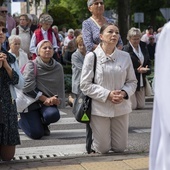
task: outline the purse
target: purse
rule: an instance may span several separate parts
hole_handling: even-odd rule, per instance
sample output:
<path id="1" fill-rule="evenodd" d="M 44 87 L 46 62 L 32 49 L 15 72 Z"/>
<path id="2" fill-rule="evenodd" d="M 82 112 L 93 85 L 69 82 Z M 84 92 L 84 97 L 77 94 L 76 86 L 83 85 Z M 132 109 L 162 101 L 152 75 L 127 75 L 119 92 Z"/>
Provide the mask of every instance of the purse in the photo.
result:
<path id="1" fill-rule="evenodd" d="M 20 113 L 27 112 L 26 108 L 30 105 L 36 101 L 37 100 L 33 98 L 28 96 L 23 93 L 22 89 L 19 89 L 15 88 L 15 89 L 17 96 L 16 100 L 17 112 Z"/>
<path id="2" fill-rule="evenodd" d="M 72 111 L 74 115 L 76 120 L 81 123 L 89 123 L 91 118 L 91 98 L 86 95 L 82 94 L 84 93 L 82 92 L 78 94 L 75 100 L 73 105 L 73 109 Z M 92 82 L 93 84 L 94 82 L 94 80 L 96 68 L 96 60 L 97 58 L 95 53 L 93 51 L 94 55 L 94 68 L 93 66 L 94 76 Z"/>
<path id="3" fill-rule="evenodd" d="M 38 99 L 33 98 L 28 96 L 23 93 L 22 89 L 15 88 L 15 91 L 17 96 L 16 100 L 17 112 L 20 113 L 28 112 L 28 108 L 27 110 L 28 106 L 29 106 L 38 100 Z M 36 77 L 37 73 L 37 70 L 35 62 L 31 62 L 34 64 L 34 74 Z M 26 64 L 21 68 L 20 72 L 21 71 L 22 74 L 25 68 Z"/>

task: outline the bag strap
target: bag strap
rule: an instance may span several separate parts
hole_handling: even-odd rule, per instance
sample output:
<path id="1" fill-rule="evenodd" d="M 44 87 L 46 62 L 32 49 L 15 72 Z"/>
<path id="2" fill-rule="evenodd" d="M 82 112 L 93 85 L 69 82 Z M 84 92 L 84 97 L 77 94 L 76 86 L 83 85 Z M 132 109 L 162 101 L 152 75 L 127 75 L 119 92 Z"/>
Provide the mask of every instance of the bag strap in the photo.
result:
<path id="1" fill-rule="evenodd" d="M 16 35 L 19 35 L 19 27 L 17 25 L 16 30 Z"/>
<path id="2" fill-rule="evenodd" d="M 94 76 L 92 80 L 92 83 L 94 83 L 95 75 L 96 69 L 97 57 L 95 52 L 93 52 L 94 56 L 94 67 L 93 65 Z"/>

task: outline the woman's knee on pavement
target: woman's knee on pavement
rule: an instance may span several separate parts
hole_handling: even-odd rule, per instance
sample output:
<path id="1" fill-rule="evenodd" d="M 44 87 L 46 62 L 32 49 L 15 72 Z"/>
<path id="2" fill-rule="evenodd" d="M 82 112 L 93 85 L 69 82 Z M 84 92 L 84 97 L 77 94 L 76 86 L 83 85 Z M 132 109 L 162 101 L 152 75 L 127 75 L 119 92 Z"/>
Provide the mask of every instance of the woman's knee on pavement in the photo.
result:
<path id="1" fill-rule="evenodd" d="M 110 142 L 108 141 L 102 140 L 98 142 L 93 141 L 93 145 L 95 150 L 98 152 L 103 154 L 109 152 L 109 151 L 111 148 Z"/>
<path id="2" fill-rule="evenodd" d="M 127 142 L 126 141 L 122 142 L 122 141 L 118 143 L 113 145 L 112 148 L 113 151 L 119 153 L 124 152 L 127 147 Z"/>
<path id="3" fill-rule="evenodd" d="M 54 107 L 51 107 L 51 108 L 45 111 L 45 113 L 43 113 L 44 122 L 47 124 L 53 123 L 58 121 L 60 118 L 60 114 L 58 108 Z"/>
<path id="4" fill-rule="evenodd" d="M 38 130 L 33 129 L 31 130 L 27 133 L 26 134 L 32 139 L 41 139 L 44 135 L 44 129 L 36 129 Z"/>
<path id="5" fill-rule="evenodd" d="M 44 137 L 44 131 L 43 126 L 41 127 L 37 127 L 36 125 L 36 128 L 32 127 L 28 124 L 29 123 L 21 120 L 23 119 L 20 119 L 18 123 L 20 128 L 23 130 L 26 135 L 32 139 L 38 139 L 42 138 L 43 135 Z"/>

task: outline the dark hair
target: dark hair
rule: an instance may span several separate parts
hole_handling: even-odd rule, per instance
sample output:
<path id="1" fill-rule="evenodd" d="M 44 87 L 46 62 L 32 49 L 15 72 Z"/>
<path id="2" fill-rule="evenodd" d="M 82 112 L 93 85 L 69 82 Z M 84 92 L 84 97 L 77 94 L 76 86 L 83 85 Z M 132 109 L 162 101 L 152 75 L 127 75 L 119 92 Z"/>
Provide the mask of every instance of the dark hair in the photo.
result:
<path id="1" fill-rule="evenodd" d="M 153 26 L 148 26 L 147 30 L 148 28 L 148 30 L 153 29 Z"/>
<path id="2" fill-rule="evenodd" d="M 118 27 L 116 24 L 112 23 L 107 23 L 103 25 L 100 30 L 100 34 L 103 34 L 104 30 L 109 26 L 112 25 Z"/>

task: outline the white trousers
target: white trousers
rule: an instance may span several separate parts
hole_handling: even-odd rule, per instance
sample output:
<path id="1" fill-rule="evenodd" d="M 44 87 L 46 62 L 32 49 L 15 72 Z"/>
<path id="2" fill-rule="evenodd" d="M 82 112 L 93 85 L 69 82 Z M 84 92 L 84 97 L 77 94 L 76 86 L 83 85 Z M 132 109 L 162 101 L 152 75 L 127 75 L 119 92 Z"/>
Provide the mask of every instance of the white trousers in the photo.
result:
<path id="1" fill-rule="evenodd" d="M 107 117 L 103 117 L 94 115 L 91 116 L 91 121 L 90 125 L 92 129 L 93 141 L 93 146 L 92 146 L 94 150 L 100 153 L 106 153 L 111 150 L 115 151 L 116 152 L 122 152 L 126 149 L 128 140 L 128 134 L 129 118 L 129 114 L 127 114 L 120 116 L 111 118 Z"/>

